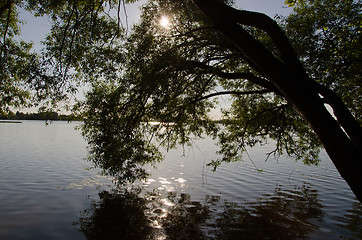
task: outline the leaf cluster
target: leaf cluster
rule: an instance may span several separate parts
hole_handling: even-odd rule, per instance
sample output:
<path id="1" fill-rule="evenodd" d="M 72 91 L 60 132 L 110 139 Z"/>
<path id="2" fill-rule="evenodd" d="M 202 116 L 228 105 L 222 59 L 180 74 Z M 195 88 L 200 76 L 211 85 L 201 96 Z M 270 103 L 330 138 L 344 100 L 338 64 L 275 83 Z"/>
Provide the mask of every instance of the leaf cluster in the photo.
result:
<path id="1" fill-rule="evenodd" d="M 362 20 L 361 9 L 362 5 L 361 1 L 348 0 L 342 1 L 334 0 L 330 1 L 318 0 L 308 1 L 305 0 L 301 1 L 294 1 L 293 6 L 293 13 L 283 20 L 284 27 L 287 34 L 294 46 L 309 75 L 315 80 L 321 83 L 338 94 L 349 108 L 357 119 L 362 119 L 362 94 L 361 85 L 362 43 Z"/>

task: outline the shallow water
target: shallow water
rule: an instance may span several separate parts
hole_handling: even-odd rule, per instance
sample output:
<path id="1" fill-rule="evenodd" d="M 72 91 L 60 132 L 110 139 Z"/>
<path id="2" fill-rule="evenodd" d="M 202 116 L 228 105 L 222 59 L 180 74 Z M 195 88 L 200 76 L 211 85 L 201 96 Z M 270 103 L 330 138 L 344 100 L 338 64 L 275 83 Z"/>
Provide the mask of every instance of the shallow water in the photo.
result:
<path id="1" fill-rule="evenodd" d="M 307 166 L 287 158 L 271 159 L 265 162 L 267 152 L 272 150 L 272 145 L 251 149 L 243 162 L 223 164 L 215 172 L 205 165 L 215 157 L 216 145 L 211 139 L 197 140 L 193 147 L 165 152 L 165 160 L 157 165 L 157 169 L 149 169 L 151 176 L 146 182 L 139 182 L 122 189 L 115 189 L 111 178 L 98 175 L 98 169 L 87 170 L 92 164 L 83 159 L 87 156 L 86 145 L 79 132 L 73 129 L 76 123 L 54 122 L 46 127 L 43 121 L 25 121 L 20 124 L 0 123 L 0 239 L 176 239 L 362 239 L 362 207 L 329 160 L 325 153 L 321 154 L 321 163 L 319 167 Z"/>

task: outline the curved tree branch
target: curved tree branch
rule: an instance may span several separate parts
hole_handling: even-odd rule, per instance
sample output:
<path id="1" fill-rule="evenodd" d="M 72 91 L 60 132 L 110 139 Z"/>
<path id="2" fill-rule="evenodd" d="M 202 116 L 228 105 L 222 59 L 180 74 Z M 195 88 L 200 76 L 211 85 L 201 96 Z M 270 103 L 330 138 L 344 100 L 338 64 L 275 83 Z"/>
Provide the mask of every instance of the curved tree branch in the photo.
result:
<path id="1" fill-rule="evenodd" d="M 255 27 L 262 30 L 268 34 L 271 38 L 275 44 L 280 54 L 282 59 L 285 64 L 290 66 L 294 71 L 298 71 L 303 68 L 292 45 L 283 31 L 273 19 L 263 13 L 240 10 L 224 5 L 225 10 L 235 22 L 248 26 Z"/>
<path id="2" fill-rule="evenodd" d="M 273 92 L 282 95 L 281 93 L 272 83 L 265 79 L 261 77 L 259 77 L 254 74 L 246 72 L 234 72 L 232 73 L 224 72 L 218 68 L 211 66 L 201 62 L 195 61 L 188 61 L 181 64 L 184 66 L 186 66 L 194 68 L 198 68 L 203 69 L 207 73 L 214 74 L 219 77 L 227 79 L 245 79 L 268 90 L 269 92 Z"/>
<path id="3" fill-rule="evenodd" d="M 260 94 L 271 93 L 271 91 L 265 90 L 257 90 L 253 91 L 226 91 L 218 92 L 207 95 L 204 96 L 194 100 L 189 103 L 195 103 L 209 98 L 224 95 L 243 95 L 256 94 Z"/>
<path id="4" fill-rule="evenodd" d="M 192 0 L 196 5 L 205 15 L 211 19 L 216 28 L 225 36 L 229 39 L 234 51 L 241 53 L 249 64 L 258 71 L 261 75 L 269 80 L 272 80 L 272 84 L 279 89 L 279 85 L 283 85 L 285 84 L 292 83 L 297 79 L 287 79 L 285 76 L 281 77 L 281 73 L 287 76 L 286 69 L 287 65 L 281 61 L 252 36 L 237 22 L 233 19 L 229 10 L 230 7 L 218 0 Z"/>

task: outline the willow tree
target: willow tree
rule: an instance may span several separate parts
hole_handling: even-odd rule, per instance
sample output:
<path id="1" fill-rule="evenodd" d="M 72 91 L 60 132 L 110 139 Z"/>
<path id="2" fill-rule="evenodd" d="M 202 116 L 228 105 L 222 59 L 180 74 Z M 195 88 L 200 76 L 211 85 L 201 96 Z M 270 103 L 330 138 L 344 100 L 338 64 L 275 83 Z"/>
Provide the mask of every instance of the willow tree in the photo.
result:
<path id="1" fill-rule="evenodd" d="M 102 1 L 93 0 L 89 1 L 65 1 L 51 0 L 47 1 L 37 0 L 2 0 L 0 6 L 0 114 L 8 113 L 15 107 L 36 107 L 57 109 L 60 103 L 65 104 L 77 91 L 82 84 L 97 80 L 84 78 L 84 73 L 91 69 L 95 70 L 102 64 L 103 74 L 110 76 L 116 76 L 120 65 L 119 54 L 120 50 L 114 50 L 115 42 L 119 42 L 123 38 L 124 29 L 121 25 L 120 16 L 123 4 L 134 2 L 133 0 L 121 1 L 116 0 Z M 36 17 L 44 17 L 52 23 L 50 31 L 42 42 L 44 46 L 40 53 L 32 50 L 33 43 L 19 40 L 23 23 L 19 15 L 20 11 L 28 11 Z M 113 16 L 108 15 L 110 10 L 114 11 Z"/>
<path id="2" fill-rule="evenodd" d="M 348 108 L 334 92 L 324 84 L 318 83 L 313 75 L 308 75 L 305 69 L 299 60 L 290 42 L 283 32 L 274 21 L 262 14 L 236 10 L 216 0 L 209 1 L 199 0 L 193 0 L 198 8 L 209 18 L 213 25 L 232 45 L 231 50 L 240 53 L 244 59 L 270 87 L 260 84 L 252 79 L 248 80 L 273 92 L 284 99 L 290 105 L 300 113 L 315 133 L 343 178 L 347 181 L 355 194 L 361 201 L 362 195 L 360 173 L 362 169 L 362 135 L 360 125 Z M 361 5 L 360 1 L 345 1 L 341 4 L 338 0 L 335 4 L 335 9 L 341 8 L 350 9 L 349 13 L 340 11 L 329 12 L 329 15 L 341 14 L 340 21 L 334 24 L 346 24 L 342 20 L 357 18 L 357 22 L 349 21 L 346 30 L 359 36 L 353 47 L 360 46 L 361 36 L 360 13 Z M 273 43 L 276 50 L 276 54 L 258 41 L 242 26 L 246 26 L 259 29 L 266 33 Z M 298 1 L 299 5 L 318 4 L 322 7 L 332 5 L 325 1 Z M 326 31 L 332 30 L 327 24 L 321 29 L 316 28 L 315 31 Z M 354 88 L 360 89 L 362 83 L 358 81 L 354 84 Z M 360 61 L 362 56 L 355 56 L 354 61 Z M 332 108 L 333 113 L 327 110 L 326 103 Z M 356 71 L 357 79 L 361 72 Z M 333 50 L 340 50 L 337 45 Z M 326 41 L 331 40 L 326 37 Z M 360 116 L 360 112 L 356 113 Z"/>
<path id="3" fill-rule="evenodd" d="M 297 47 L 297 55 L 290 41 L 275 21 L 263 14 L 235 9 L 229 1 L 217 0 L 158 0 L 149 2 L 143 8 L 141 19 L 128 36 L 121 28 L 118 11 L 106 11 L 114 8 L 119 11 L 122 2 L 117 1 L 101 2 L 65 2 L 43 5 L 39 2 L 34 9 L 39 12 L 48 8 L 54 22 L 52 29 L 46 40 L 46 56 L 55 76 L 71 77 L 79 82 L 87 82 L 91 87 L 85 101 L 79 105 L 85 120 L 82 132 L 90 144 L 91 157 L 95 164 L 101 167 L 108 173 L 127 181 L 144 175 L 143 164 L 161 160 L 162 156 L 158 150 L 159 144 L 169 149 L 179 144 L 192 144 L 192 138 L 208 134 L 218 139 L 220 158 L 211 162 L 215 167 L 222 162 L 239 160 L 246 147 L 265 143 L 270 139 L 276 140 L 276 149 L 268 155 L 286 153 L 307 163 L 317 163 L 319 150 L 323 146 L 340 173 L 361 201 L 361 160 L 362 138 L 360 124 L 360 100 L 356 99 L 360 90 L 358 59 L 360 51 L 355 52 L 350 59 L 354 70 L 345 75 L 338 74 L 339 68 L 333 68 L 333 62 L 338 60 L 339 67 L 345 64 L 338 55 L 339 45 L 333 50 L 325 44 L 331 40 L 326 37 L 317 39 L 310 48 Z M 330 16 L 335 12 L 336 23 L 344 25 L 343 31 L 330 31 L 333 24 L 325 25 L 332 17 L 319 21 L 323 14 L 317 17 L 310 34 L 317 36 L 322 31 L 329 31 L 338 43 L 357 35 L 354 40 L 344 45 L 350 52 L 359 46 L 361 33 L 360 16 L 361 2 L 349 0 L 334 6 L 342 11 L 329 11 Z M 224 110 L 226 126 L 221 128 L 210 119 L 208 112 L 217 105 L 214 96 L 231 95 L 231 108 Z M 296 7 L 296 17 L 299 10 L 314 6 L 321 8 L 332 5 L 325 1 L 301 1 L 288 1 Z M 291 40 L 304 39 L 293 26 L 291 18 L 284 23 Z M 329 61 L 325 61 L 318 50 L 325 50 L 331 57 Z M 68 83 L 62 77 L 59 83 Z M 150 124 L 156 120 L 161 124 Z M 316 46 L 317 50 L 308 52 Z M 328 111 L 326 104 L 333 110 Z M 343 38 L 337 35 L 343 32 Z"/>
<path id="4" fill-rule="evenodd" d="M 361 84 L 342 77 L 331 85 L 329 79 L 318 76 L 309 70 L 319 71 L 307 63 L 306 53 L 299 59 L 287 37 L 276 22 L 262 14 L 234 9 L 226 2 L 216 0 L 210 1 L 183 1 L 161 0 L 149 2 L 144 8 L 140 23 L 135 26 L 123 47 L 125 51 L 124 74 L 113 84 L 95 84 L 85 103 L 85 119 L 84 132 L 89 141 L 93 144 L 94 162 L 111 173 L 123 173 L 125 169 L 140 169 L 143 163 L 162 159 L 152 139 L 168 148 L 192 142 L 192 136 L 200 136 L 205 133 L 213 135 L 220 142 L 219 158 L 211 162 L 215 167 L 222 162 L 239 160 L 246 146 L 265 143 L 270 139 L 275 139 L 276 149 L 269 154 L 280 154 L 284 152 L 309 164 L 318 162 L 318 154 L 322 144 L 343 177 L 351 187 L 357 197 L 361 199 L 360 179 L 359 174 L 361 170 L 361 129 L 356 119 L 360 118 L 359 110 L 351 112 L 336 93 L 331 90 L 331 86 L 341 86 L 342 81 L 349 82 L 353 89 L 359 89 Z M 228 120 L 225 128 L 219 129 L 209 120 L 208 111 L 216 105 L 212 98 L 221 95 L 232 95 L 232 107 L 224 112 Z M 355 11 L 361 4 L 346 0 L 346 5 L 335 5 L 342 8 L 348 6 L 351 11 L 346 11 L 344 17 L 351 18 L 351 14 L 358 18 L 360 13 Z M 347 21 L 347 29 L 352 35 L 360 25 L 355 21 L 352 28 Z M 348 102 L 351 109 L 359 109 L 359 99 Z M 352 94 L 348 89 L 338 91 L 343 97 Z M 171 22 L 163 26 L 159 22 L 167 16 Z M 147 123 L 156 120 L 163 123 L 156 126 Z M 332 64 L 328 66 L 324 61 L 319 62 L 326 68 L 333 69 Z M 299 1 L 306 6 L 310 6 L 309 2 Z M 359 71 L 354 71 L 354 77 L 358 78 Z M 320 29 L 316 26 L 313 32 L 317 33 Z M 326 104 L 332 109 L 333 113 L 327 109 Z M 308 67 L 307 72 L 301 61 Z M 319 42 L 328 41 L 322 38 Z M 315 53 L 312 57 L 319 58 Z"/>
<path id="5" fill-rule="evenodd" d="M 218 1 L 209 1 L 195 0 L 194 2 L 203 13 L 208 16 L 217 30 L 231 42 L 233 51 L 240 53 L 244 59 L 249 63 L 272 88 L 265 88 L 275 92 L 284 99 L 298 111 L 308 123 L 316 134 L 343 178 L 347 181 L 357 197 L 361 200 L 361 179 L 358 173 L 361 169 L 362 163 L 361 157 L 362 139 L 361 129 L 359 124 L 346 106 L 336 94 L 324 85 L 314 80 L 308 75 L 287 38 L 275 22 L 261 14 L 236 10 Z M 275 45 L 278 55 L 274 54 L 254 38 L 241 25 L 258 28 L 267 33 Z M 345 1 L 359 10 L 361 2 Z M 333 115 L 325 106 L 326 102 L 333 109 Z M 299 1 L 305 4 L 309 2 Z M 311 3 L 320 1 L 309 1 Z M 360 34 L 360 30 L 356 33 Z"/>

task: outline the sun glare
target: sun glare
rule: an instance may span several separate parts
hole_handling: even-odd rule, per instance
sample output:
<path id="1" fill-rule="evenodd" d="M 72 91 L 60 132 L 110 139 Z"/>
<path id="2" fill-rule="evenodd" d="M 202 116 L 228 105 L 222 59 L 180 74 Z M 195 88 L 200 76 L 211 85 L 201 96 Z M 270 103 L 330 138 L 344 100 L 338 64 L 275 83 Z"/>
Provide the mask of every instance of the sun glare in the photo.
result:
<path id="1" fill-rule="evenodd" d="M 168 17 L 166 16 L 162 16 L 159 22 L 162 27 L 168 29 L 170 27 L 171 23 Z"/>

